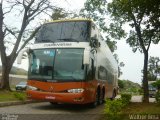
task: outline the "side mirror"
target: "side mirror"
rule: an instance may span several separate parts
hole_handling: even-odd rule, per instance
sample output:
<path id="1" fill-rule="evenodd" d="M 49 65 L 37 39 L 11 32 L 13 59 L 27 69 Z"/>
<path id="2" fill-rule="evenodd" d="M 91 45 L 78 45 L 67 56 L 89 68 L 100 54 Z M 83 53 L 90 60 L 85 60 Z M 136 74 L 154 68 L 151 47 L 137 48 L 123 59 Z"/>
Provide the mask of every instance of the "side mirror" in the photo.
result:
<path id="1" fill-rule="evenodd" d="M 19 52 L 17 59 L 17 64 L 21 64 L 21 63 L 23 56 L 24 52 L 28 52 L 27 53 L 29 52 L 29 48 L 25 49 L 24 49 Z"/>
<path id="2" fill-rule="evenodd" d="M 90 52 L 89 51 L 85 49 L 84 52 L 83 60 L 83 64 L 89 64 L 89 54 Z"/>
<path id="3" fill-rule="evenodd" d="M 99 43 L 97 38 L 93 37 L 92 36 L 90 43 L 91 47 L 97 48 L 100 47 L 100 43 Z"/>

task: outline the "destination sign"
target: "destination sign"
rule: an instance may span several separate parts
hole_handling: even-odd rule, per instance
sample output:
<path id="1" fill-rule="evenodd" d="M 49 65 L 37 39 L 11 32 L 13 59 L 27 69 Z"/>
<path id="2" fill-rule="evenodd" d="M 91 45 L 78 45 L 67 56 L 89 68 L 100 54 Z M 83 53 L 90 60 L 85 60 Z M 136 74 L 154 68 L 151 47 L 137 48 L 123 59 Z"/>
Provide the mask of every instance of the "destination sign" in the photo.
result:
<path id="1" fill-rule="evenodd" d="M 70 43 L 52 43 L 50 44 L 44 44 L 44 48 L 45 47 L 57 46 L 61 47 L 66 46 L 72 46 L 72 44 Z"/>

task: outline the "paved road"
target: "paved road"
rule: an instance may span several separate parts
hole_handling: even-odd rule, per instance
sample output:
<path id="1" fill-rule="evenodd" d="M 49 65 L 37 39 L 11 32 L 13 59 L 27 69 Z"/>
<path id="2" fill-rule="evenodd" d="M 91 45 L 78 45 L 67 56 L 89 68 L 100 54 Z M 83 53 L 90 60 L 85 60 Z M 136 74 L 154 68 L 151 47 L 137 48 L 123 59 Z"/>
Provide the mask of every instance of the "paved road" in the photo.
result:
<path id="1" fill-rule="evenodd" d="M 68 105 L 64 104 L 56 105 L 51 105 L 51 104 L 47 102 L 44 102 L 40 103 L 36 103 L 21 105 L 5 107 L 1 107 L 0 109 L 0 113 L 1 115 L 0 120 L 3 119 L 8 116 L 15 117 L 15 118 L 18 117 L 18 120 L 52 120 L 50 119 L 57 120 L 98 120 L 98 119 L 101 115 L 103 113 L 104 105 L 101 105 L 96 108 L 89 108 L 89 106 L 79 105 Z"/>
<path id="2" fill-rule="evenodd" d="M 142 102 L 142 96 L 138 95 L 140 96 L 132 96 L 131 102 Z M 149 98 L 149 102 L 155 102 L 155 98 Z"/>
<path id="3" fill-rule="evenodd" d="M 101 115 L 102 114 L 103 114 L 104 105 L 101 105 L 93 109 L 86 105 L 71 105 L 67 104 L 51 105 L 50 103 L 46 102 L 42 102 L 40 103 L 36 103 L 21 105 L 4 107 L 0 107 L 0 120 L 12 120 L 10 119 L 6 119 L 7 116 L 17 118 L 15 119 L 11 119 L 14 120 L 98 120 Z M 133 96 L 131 101 L 134 102 L 141 102 L 142 98 L 142 96 Z M 154 102 L 155 99 L 154 98 L 150 98 L 150 102 Z M 118 99 L 121 96 L 117 96 Z"/>

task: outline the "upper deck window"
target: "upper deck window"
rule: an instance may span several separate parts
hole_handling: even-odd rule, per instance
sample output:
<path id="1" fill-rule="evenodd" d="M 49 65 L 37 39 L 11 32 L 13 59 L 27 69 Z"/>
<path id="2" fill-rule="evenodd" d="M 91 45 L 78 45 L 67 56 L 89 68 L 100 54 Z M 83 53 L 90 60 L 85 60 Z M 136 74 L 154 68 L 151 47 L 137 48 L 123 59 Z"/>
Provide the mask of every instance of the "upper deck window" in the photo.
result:
<path id="1" fill-rule="evenodd" d="M 90 22 L 88 21 L 69 21 L 67 22 L 58 22 L 48 23 L 43 25 L 38 33 L 38 35 L 37 35 L 35 43 L 48 42 L 88 42 L 89 40 L 90 27 L 89 26 Z"/>

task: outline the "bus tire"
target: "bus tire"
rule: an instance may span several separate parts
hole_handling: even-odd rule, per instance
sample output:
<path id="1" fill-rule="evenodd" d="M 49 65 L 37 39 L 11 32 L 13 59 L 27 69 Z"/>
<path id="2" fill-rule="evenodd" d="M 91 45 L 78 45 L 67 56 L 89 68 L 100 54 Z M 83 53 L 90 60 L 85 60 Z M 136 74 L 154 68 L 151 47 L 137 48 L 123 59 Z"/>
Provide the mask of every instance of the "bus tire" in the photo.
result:
<path id="1" fill-rule="evenodd" d="M 105 103 L 105 88 L 103 88 L 102 91 L 102 104 Z"/>
<path id="2" fill-rule="evenodd" d="M 51 105 L 57 105 L 59 103 L 55 102 L 50 102 Z"/>
<path id="3" fill-rule="evenodd" d="M 100 90 L 99 93 L 99 102 L 98 100 L 99 104 L 103 104 L 104 94 L 103 95 L 103 90 Z"/>
<path id="4" fill-rule="evenodd" d="M 96 98 L 94 102 L 90 103 L 91 108 L 94 108 L 98 106 L 99 102 L 99 96 L 98 89 L 96 93 Z"/>
<path id="5" fill-rule="evenodd" d="M 116 96 L 116 91 L 114 89 L 111 100 L 114 100 Z"/>

